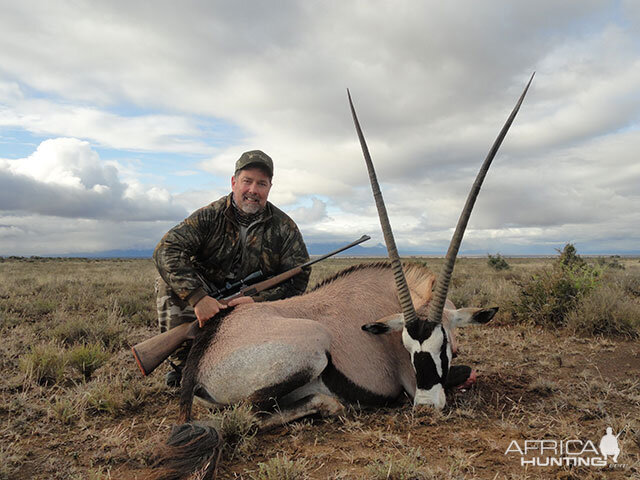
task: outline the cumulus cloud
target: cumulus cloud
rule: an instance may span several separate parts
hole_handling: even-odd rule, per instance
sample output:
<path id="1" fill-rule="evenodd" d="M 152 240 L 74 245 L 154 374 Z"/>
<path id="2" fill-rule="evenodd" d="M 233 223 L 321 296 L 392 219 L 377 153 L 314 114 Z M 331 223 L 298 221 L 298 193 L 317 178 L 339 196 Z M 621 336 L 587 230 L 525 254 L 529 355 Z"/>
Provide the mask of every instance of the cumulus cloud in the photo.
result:
<path id="1" fill-rule="evenodd" d="M 179 219 L 185 216 L 186 210 L 173 202 L 170 193 L 154 187 L 145 190 L 139 185 L 122 183 L 119 179 L 117 170 L 112 166 L 102 164 L 97 153 L 85 142 L 70 138 L 58 138 L 42 142 L 35 152 L 27 158 L 0 161 L 0 211 L 73 218 L 104 219 L 119 221 L 145 221 Z"/>
<path id="2" fill-rule="evenodd" d="M 312 203 L 310 207 L 299 207 L 290 211 L 289 214 L 299 226 L 305 227 L 305 225 L 314 224 L 323 220 L 328 217 L 327 212 L 327 204 L 318 198 L 312 198 Z"/>

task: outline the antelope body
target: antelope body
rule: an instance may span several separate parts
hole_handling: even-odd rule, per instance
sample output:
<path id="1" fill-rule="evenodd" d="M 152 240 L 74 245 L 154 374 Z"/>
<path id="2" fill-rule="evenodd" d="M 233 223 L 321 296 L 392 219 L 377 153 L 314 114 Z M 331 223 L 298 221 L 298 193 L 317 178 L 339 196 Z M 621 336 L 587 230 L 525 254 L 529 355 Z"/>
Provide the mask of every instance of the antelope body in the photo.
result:
<path id="1" fill-rule="evenodd" d="M 384 262 L 350 268 L 325 281 L 305 295 L 272 302 L 240 306 L 211 327 L 213 335 L 204 334 L 193 348 L 186 370 L 182 409 L 186 420 L 190 415 L 191 391 L 213 404 L 226 405 L 248 400 L 261 408 L 272 409 L 277 405 L 281 412 L 268 422 L 286 421 L 311 413 L 332 413 L 341 407 L 339 402 L 357 402 L 364 405 L 381 405 L 395 402 L 405 393 L 413 399 L 416 393 L 416 372 L 412 359 L 401 338 L 401 309 L 396 292 L 391 267 Z M 447 339 L 443 353 L 449 363 L 454 351 L 452 329 L 464 317 L 468 322 L 484 323 L 492 317 L 495 310 L 467 309 L 457 310 L 449 301 L 445 309 L 444 332 Z M 426 268 L 411 264 L 406 270 L 411 296 L 418 311 L 426 311 L 435 278 Z M 442 384 L 446 384 L 448 370 L 439 366 Z M 383 332 L 376 334 L 361 328 L 369 323 L 374 325 L 366 328 Z M 443 397 L 435 405 L 442 409 Z M 439 345 L 436 355 L 442 353 Z"/>

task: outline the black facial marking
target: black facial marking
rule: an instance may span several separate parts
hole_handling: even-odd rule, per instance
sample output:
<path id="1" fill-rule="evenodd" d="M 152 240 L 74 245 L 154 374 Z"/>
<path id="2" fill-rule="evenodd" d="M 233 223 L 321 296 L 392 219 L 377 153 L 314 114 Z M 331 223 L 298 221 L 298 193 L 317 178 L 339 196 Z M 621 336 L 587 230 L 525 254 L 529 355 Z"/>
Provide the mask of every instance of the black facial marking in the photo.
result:
<path id="1" fill-rule="evenodd" d="M 448 373 L 449 367 L 449 359 L 447 355 L 447 350 L 448 340 L 446 332 L 443 326 L 441 325 L 441 329 L 443 337 L 443 341 L 441 347 L 440 354 L 440 358 L 442 369 L 442 375 L 440 383 L 444 383 L 444 379 L 446 379 Z"/>
<path id="2" fill-rule="evenodd" d="M 438 324 L 427 321 L 417 320 L 407 324 L 405 328 L 412 339 L 416 340 L 421 343 L 425 340 L 430 336 L 434 329 Z"/>
<path id="3" fill-rule="evenodd" d="M 387 333 L 391 330 L 389 326 L 383 323 L 378 322 L 369 323 L 361 326 L 362 330 L 376 335 L 381 334 Z"/>
<path id="4" fill-rule="evenodd" d="M 416 352 L 413 356 L 413 362 L 416 373 L 417 389 L 428 390 L 438 383 L 441 383 L 441 379 L 439 375 L 434 361 L 430 353 L 426 352 Z"/>
<path id="5" fill-rule="evenodd" d="M 442 372 L 442 376 L 438 374 L 437 367 L 430 352 L 416 352 L 413 356 L 413 362 L 416 373 L 417 388 L 420 389 L 428 390 L 438 383 L 444 384 L 449 368 L 449 360 L 447 354 L 448 339 L 444 328 L 440 323 L 439 327 L 443 336 L 443 340 L 440 349 L 439 356 Z M 437 324 L 432 324 L 432 333 L 434 328 Z"/>

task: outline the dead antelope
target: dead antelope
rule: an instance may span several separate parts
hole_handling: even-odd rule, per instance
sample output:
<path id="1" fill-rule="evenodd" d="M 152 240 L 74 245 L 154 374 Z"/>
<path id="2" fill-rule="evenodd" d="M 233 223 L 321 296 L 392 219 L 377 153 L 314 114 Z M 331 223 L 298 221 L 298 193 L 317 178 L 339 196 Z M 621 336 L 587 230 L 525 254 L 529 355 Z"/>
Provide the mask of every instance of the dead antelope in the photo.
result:
<path id="1" fill-rule="evenodd" d="M 264 412 L 260 425 L 265 428 L 312 414 L 331 415 L 341 410 L 344 402 L 375 406 L 391 404 L 408 395 L 415 405 L 430 405 L 441 410 L 445 404 L 445 388 L 474 380 L 474 373 L 467 367 L 451 367 L 455 346 L 454 327 L 487 323 L 498 309 L 456 308 L 446 297 L 455 260 L 470 213 L 487 170 L 518 110 L 530 85 L 530 80 L 488 155 L 473 186 L 450 245 L 443 270 L 432 298 L 435 277 L 423 267 L 411 264 L 403 272 L 373 167 L 350 96 L 349 101 L 367 165 L 391 262 L 354 266 L 326 280 L 304 295 L 272 302 L 242 305 L 209 321 L 195 340 L 183 376 L 181 399 L 181 419 L 186 422 L 190 420 L 194 394 L 211 404 L 221 406 L 247 400 Z M 172 455 L 178 454 L 183 442 L 199 457 L 215 444 L 216 432 L 209 427 L 190 424 L 179 428 L 169 443 L 179 447 Z M 215 461 L 210 460 L 209 471 L 213 471 Z"/>

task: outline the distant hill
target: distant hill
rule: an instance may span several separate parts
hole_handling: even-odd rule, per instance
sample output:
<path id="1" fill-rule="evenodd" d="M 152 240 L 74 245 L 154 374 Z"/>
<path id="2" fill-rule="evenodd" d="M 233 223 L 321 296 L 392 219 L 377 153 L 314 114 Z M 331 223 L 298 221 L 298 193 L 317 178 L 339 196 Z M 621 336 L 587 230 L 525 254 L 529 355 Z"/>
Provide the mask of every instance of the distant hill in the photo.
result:
<path id="1" fill-rule="evenodd" d="M 76 252 L 61 254 L 54 254 L 44 255 L 44 257 L 65 258 L 152 258 L 153 249 L 122 249 L 93 252 Z M 378 257 L 387 257 L 387 250 L 383 244 L 369 246 L 357 245 L 337 255 L 339 256 Z M 309 254 L 313 256 L 324 255 L 347 244 L 352 240 L 346 240 L 341 243 L 311 243 L 307 245 Z M 409 250 L 401 249 L 399 253 L 404 257 L 416 256 L 437 257 L 444 257 L 445 252 L 441 252 L 422 250 Z M 580 252 L 581 256 L 588 257 L 618 255 L 624 257 L 639 257 L 640 252 L 631 251 L 600 253 L 588 252 Z M 505 251 L 500 253 L 505 257 L 542 257 L 557 256 L 557 252 L 549 253 L 542 251 L 538 252 L 534 251 L 526 254 Z M 465 250 L 460 252 L 460 256 L 475 257 L 483 257 L 490 253 L 495 253 L 481 250 Z"/>
<path id="2" fill-rule="evenodd" d="M 90 252 L 70 253 L 54 255 L 48 255 L 51 257 L 85 258 L 151 258 L 154 249 L 132 249 L 130 250 L 111 250 L 95 252 Z"/>
<path id="3" fill-rule="evenodd" d="M 123 250 L 112 250 L 93 252 L 77 252 L 53 255 L 47 255 L 53 257 L 84 258 L 151 258 L 154 249 L 135 249 Z M 340 256 L 369 256 L 373 257 L 380 256 L 386 256 L 387 252 L 384 245 L 379 244 L 371 247 L 365 247 L 357 245 L 337 255 Z M 350 242 L 346 241 L 343 243 L 315 243 L 307 245 L 308 249 L 310 255 L 322 255 L 328 253 L 341 247 Z"/>
<path id="4" fill-rule="evenodd" d="M 383 256 L 387 257 L 387 251 L 385 245 L 380 244 L 369 247 L 365 247 L 362 245 L 357 245 L 337 255 L 340 256 L 367 256 L 372 257 Z M 340 248 L 349 243 L 349 241 L 345 241 L 344 243 L 315 243 L 307 245 L 309 254 L 312 255 L 323 255 Z"/>

